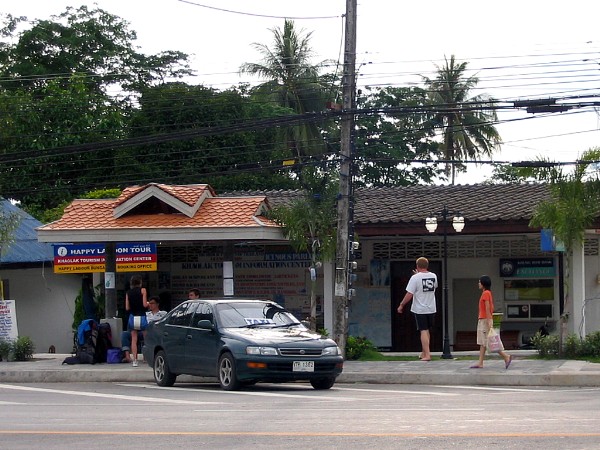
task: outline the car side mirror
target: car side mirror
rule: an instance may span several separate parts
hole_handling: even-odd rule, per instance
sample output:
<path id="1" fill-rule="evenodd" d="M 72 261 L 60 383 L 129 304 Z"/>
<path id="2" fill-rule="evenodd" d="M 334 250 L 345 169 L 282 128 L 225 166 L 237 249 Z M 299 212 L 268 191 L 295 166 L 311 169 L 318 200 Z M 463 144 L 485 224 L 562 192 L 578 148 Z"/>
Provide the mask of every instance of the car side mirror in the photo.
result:
<path id="1" fill-rule="evenodd" d="M 212 330 L 213 329 L 213 325 L 211 321 L 210 320 L 202 319 L 203 320 L 199 320 L 197 324 L 197 328 L 202 329 Z"/>

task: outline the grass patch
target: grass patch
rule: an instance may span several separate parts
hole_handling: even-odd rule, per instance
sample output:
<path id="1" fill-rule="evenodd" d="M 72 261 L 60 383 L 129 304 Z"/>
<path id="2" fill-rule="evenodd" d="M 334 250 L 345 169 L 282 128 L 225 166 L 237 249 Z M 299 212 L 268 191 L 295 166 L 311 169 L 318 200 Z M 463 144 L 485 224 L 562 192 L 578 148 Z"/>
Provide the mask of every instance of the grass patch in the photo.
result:
<path id="1" fill-rule="evenodd" d="M 414 361 L 418 360 L 418 356 L 411 356 L 389 355 L 384 354 L 372 349 L 369 349 L 364 351 L 358 361 Z M 473 355 L 462 355 L 458 357 L 454 355 L 453 360 L 477 360 L 479 356 Z M 433 360 L 441 359 L 441 357 L 433 356 Z"/>

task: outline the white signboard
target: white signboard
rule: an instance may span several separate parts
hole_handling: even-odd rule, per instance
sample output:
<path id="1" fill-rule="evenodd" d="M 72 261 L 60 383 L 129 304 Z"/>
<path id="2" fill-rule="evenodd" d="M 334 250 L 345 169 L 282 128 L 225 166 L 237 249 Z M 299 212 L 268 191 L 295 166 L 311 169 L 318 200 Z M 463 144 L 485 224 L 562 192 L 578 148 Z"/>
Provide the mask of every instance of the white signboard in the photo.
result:
<path id="1" fill-rule="evenodd" d="M 16 306 L 14 300 L 0 300 L 0 339 L 5 340 L 15 340 L 18 336 L 18 332 L 16 314 Z"/>

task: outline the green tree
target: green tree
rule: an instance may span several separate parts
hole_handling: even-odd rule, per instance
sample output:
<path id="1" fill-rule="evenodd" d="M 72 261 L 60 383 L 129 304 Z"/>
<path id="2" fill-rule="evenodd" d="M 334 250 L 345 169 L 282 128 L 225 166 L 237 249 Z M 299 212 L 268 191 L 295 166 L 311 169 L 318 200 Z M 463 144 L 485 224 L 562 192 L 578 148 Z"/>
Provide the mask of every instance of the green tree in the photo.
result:
<path id="1" fill-rule="evenodd" d="M 95 149 L 91 144 L 84 151 L 68 147 L 117 140 L 130 136 L 128 121 L 131 111 L 138 106 L 131 96 L 137 96 L 145 89 L 168 78 L 189 74 L 187 55 L 169 50 L 152 56 L 139 53 L 134 46 L 136 35 L 127 22 L 101 9 L 76 8 L 69 8 L 63 13 L 48 20 L 28 21 L 24 18 L 5 17 L 0 33 L 0 195 L 21 200 L 27 210 L 39 212 L 54 208 L 94 187 L 108 187 L 129 181 L 116 178 L 119 152 L 112 149 Z M 109 95 L 115 90 L 119 92 L 118 96 Z"/>
<path id="2" fill-rule="evenodd" d="M 133 137 L 152 135 L 173 135 L 175 139 L 160 143 L 120 150 L 116 173 L 119 179 L 142 183 L 151 181 L 182 184 L 202 182 L 209 183 L 218 190 L 231 190 L 285 188 L 294 188 L 298 186 L 277 161 L 283 158 L 277 144 L 277 131 L 273 126 L 251 131 L 235 131 L 240 125 L 259 118 L 277 117 L 281 115 L 281 108 L 270 104 L 257 102 L 250 99 L 244 87 L 220 91 L 199 85 L 194 86 L 179 82 L 164 84 L 144 90 L 132 119 Z M 216 130 L 224 127 L 228 132 L 208 134 L 190 139 L 176 139 L 191 131 Z"/>
<path id="3" fill-rule="evenodd" d="M 10 211 L 2 205 L 0 204 L 0 259 L 15 239 L 15 233 L 21 222 L 21 217 L 18 212 Z M 8 201 L 0 198 L 0 203 L 9 202 Z"/>
<path id="4" fill-rule="evenodd" d="M 276 207 L 270 212 L 271 217 L 283 227 L 284 234 L 296 252 L 308 252 L 311 261 L 310 320 L 310 329 L 316 332 L 316 314 L 317 310 L 316 293 L 316 274 L 322 265 L 323 261 L 330 261 L 335 257 L 336 235 L 336 211 L 335 207 L 338 189 L 338 185 L 327 178 L 321 178 L 316 172 L 312 171 L 304 177 L 310 186 L 305 195 L 287 204 Z"/>
<path id="5" fill-rule="evenodd" d="M 124 91 L 135 92 L 157 81 L 162 81 L 167 77 L 179 77 L 190 74 L 186 53 L 167 51 L 154 55 L 146 55 L 138 52 L 133 44 L 137 37 L 135 31 L 130 30 L 128 22 L 99 8 L 88 9 L 85 5 L 76 9 L 69 6 L 63 13 L 53 16 L 48 20 L 36 20 L 29 22 L 30 28 L 17 33 L 20 24 L 26 22 L 26 18 L 6 17 L 0 36 L 10 37 L 0 45 L 0 85 L 6 89 L 26 88 L 34 91 L 50 81 L 59 81 L 67 83 L 72 74 L 85 74 L 87 89 L 106 92 L 107 87 L 116 85 Z"/>
<path id="6" fill-rule="evenodd" d="M 3 145 L 0 151 L 0 195 L 20 200 L 29 211 L 54 208 L 61 203 L 85 192 L 94 186 L 102 186 L 113 181 L 114 163 L 112 150 L 71 151 L 67 148 L 57 152 L 53 149 L 72 145 L 99 142 L 107 139 L 111 140 L 123 137 L 126 116 L 120 106 L 101 93 L 87 90 L 85 76 L 72 75 L 67 83 L 51 80 L 38 89 L 37 94 L 22 90 L 0 92 L 0 135 Z"/>
<path id="7" fill-rule="evenodd" d="M 478 78 L 474 76 L 466 77 L 467 62 L 458 63 L 453 54 L 450 59 L 445 58 L 445 64 L 441 67 L 437 66 L 437 76 L 433 79 L 423 77 L 428 90 L 429 102 L 431 110 L 431 119 L 433 126 L 442 130 L 443 140 L 441 146 L 446 161 L 458 161 L 466 159 L 478 159 L 482 156 L 491 155 L 500 143 L 500 137 L 494 125 L 497 120 L 497 115 L 494 109 L 494 101 L 491 97 L 484 95 L 471 96 L 472 91 L 478 83 Z M 453 185 L 456 170 L 465 171 L 463 164 L 447 163 L 446 176 L 450 178 Z"/>
<path id="8" fill-rule="evenodd" d="M 327 60 L 315 65 L 310 62 L 313 52 L 310 46 L 311 33 L 296 29 L 293 21 L 285 19 L 283 29 L 272 28 L 274 39 L 272 47 L 254 42 L 253 47 L 260 52 L 263 58 L 260 63 L 244 63 L 239 71 L 261 76 L 269 80 L 256 87 L 253 92 L 257 99 L 265 99 L 298 114 L 321 111 L 325 109 L 326 102 L 330 99 L 332 91 L 331 77 L 319 75 Z M 308 123 L 301 125 L 284 128 L 283 140 L 291 156 L 301 158 L 310 155 L 321 155 L 326 149 L 321 128 L 315 123 Z"/>
<path id="9" fill-rule="evenodd" d="M 358 109 L 377 111 L 377 113 L 358 116 L 356 120 L 356 137 L 355 180 L 356 186 L 403 186 L 417 184 L 421 182 L 430 183 L 441 174 L 441 170 L 434 166 L 426 163 L 420 165 L 415 161 L 432 159 L 438 152 L 438 144 L 433 140 L 434 130 L 423 118 L 423 112 L 427 102 L 426 90 L 418 88 L 406 88 L 385 87 L 381 88 L 368 88 L 358 100 Z"/>
<path id="10" fill-rule="evenodd" d="M 14 241 L 16 237 L 15 234 L 21 222 L 21 216 L 18 211 L 10 211 L 10 205 L 8 200 L 2 199 L 0 196 L 0 265 L 1 267 L 2 257 L 7 250 Z M 0 277 L 0 300 L 4 300 L 4 288 L 2 282 L 2 277 Z M 0 354 L 0 359 L 3 357 Z"/>

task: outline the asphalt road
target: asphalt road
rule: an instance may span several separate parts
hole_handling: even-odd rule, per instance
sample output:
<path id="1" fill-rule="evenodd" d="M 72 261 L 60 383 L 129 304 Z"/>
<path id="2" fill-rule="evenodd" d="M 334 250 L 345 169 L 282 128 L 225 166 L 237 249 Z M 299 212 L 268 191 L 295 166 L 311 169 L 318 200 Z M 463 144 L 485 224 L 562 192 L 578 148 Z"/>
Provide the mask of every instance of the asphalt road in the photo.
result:
<path id="1" fill-rule="evenodd" d="M 89 383 L 0 384 L 0 447 L 10 449 L 42 448 L 46 450 L 70 448 L 109 449 L 141 447 L 145 448 L 292 449 L 340 449 L 444 448 L 479 449 L 488 447 L 542 449 L 564 448 L 575 449 L 600 448 L 600 388 L 458 386 L 339 384 L 328 391 L 317 391 L 304 384 L 269 385 L 260 384 L 239 392 L 224 392 L 215 384 L 181 384 L 171 388 L 161 388 L 151 383 Z"/>

